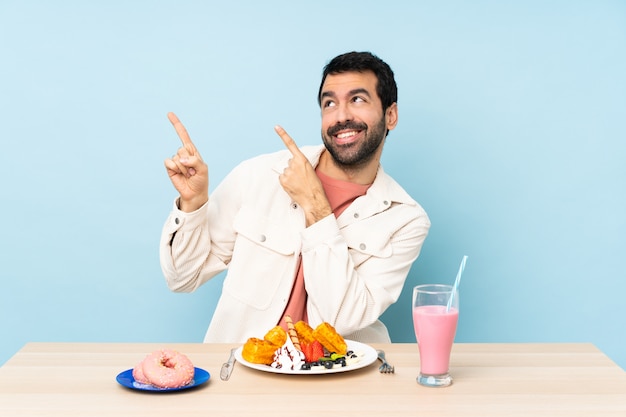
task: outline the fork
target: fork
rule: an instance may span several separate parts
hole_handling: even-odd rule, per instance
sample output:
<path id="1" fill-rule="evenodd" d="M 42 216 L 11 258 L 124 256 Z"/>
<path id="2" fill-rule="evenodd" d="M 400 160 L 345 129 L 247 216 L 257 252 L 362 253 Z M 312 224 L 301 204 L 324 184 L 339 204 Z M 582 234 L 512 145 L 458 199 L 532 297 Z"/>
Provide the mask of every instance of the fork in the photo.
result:
<path id="1" fill-rule="evenodd" d="M 392 365 L 387 362 L 385 356 L 385 352 L 382 350 L 377 350 L 377 354 L 378 358 L 382 363 L 382 364 L 379 368 L 379 372 L 382 373 L 394 373 L 395 369 Z"/>

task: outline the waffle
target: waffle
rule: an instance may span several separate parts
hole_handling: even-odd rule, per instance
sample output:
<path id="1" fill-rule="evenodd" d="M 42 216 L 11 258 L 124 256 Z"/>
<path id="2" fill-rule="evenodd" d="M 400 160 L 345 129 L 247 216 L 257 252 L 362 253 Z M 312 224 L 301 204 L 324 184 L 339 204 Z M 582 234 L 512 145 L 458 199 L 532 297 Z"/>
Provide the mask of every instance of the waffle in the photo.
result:
<path id="1" fill-rule="evenodd" d="M 249 338 L 244 345 L 242 349 L 242 358 L 251 363 L 270 365 L 273 361 L 274 352 L 286 342 L 287 334 L 281 326 L 276 326 L 267 332 L 263 339 L 254 338 Z"/>
<path id="2" fill-rule="evenodd" d="M 337 333 L 333 326 L 326 322 L 319 324 L 313 332 L 313 337 L 319 341 L 328 352 L 333 352 L 339 354 L 345 355 L 347 352 L 347 345 L 345 341 L 342 336 Z"/>

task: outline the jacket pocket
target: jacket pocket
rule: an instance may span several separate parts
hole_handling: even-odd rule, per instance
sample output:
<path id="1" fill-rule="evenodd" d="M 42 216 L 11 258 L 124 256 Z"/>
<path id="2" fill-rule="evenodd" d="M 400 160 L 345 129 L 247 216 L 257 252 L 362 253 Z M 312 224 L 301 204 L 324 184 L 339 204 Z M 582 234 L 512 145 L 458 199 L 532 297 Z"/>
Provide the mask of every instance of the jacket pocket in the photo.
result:
<path id="1" fill-rule="evenodd" d="M 382 231 L 373 224 L 369 225 L 365 224 L 370 222 L 364 222 L 355 224 L 343 228 L 341 232 L 347 242 L 348 248 L 355 266 L 358 266 L 367 260 L 372 257 L 379 258 L 387 258 L 391 256 L 393 252 L 390 241 L 390 237 L 388 231 Z"/>
<path id="2" fill-rule="evenodd" d="M 228 274 L 224 282 L 224 290 L 232 297 L 259 310 L 267 309 L 276 299 L 279 288 L 288 286 L 288 291 L 295 275 L 295 238 L 287 223 L 287 218 L 283 222 L 277 219 L 271 219 L 258 213 L 253 207 L 243 206 L 235 217 L 234 228 L 237 234 L 231 262 L 228 268 Z"/>

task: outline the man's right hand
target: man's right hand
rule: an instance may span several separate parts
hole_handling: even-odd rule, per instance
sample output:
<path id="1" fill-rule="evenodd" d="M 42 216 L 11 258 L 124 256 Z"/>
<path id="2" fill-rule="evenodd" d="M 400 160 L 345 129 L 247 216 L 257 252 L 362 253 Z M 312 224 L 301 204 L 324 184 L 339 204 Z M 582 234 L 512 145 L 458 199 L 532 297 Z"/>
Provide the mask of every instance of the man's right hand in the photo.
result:
<path id="1" fill-rule="evenodd" d="M 180 195 L 179 204 L 180 211 L 191 212 L 197 210 L 208 201 L 208 167 L 204 162 L 188 134 L 186 129 L 175 114 L 170 112 L 168 118 L 175 129 L 182 143 L 176 154 L 164 161 L 166 169 L 172 183 Z"/>

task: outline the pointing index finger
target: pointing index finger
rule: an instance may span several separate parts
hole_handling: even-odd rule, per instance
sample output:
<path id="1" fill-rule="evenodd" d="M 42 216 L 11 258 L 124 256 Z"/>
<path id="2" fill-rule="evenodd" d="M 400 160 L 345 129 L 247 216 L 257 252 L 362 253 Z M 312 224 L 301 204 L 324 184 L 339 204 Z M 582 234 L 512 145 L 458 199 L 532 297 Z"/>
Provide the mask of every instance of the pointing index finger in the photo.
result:
<path id="1" fill-rule="evenodd" d="M 182 123 L 174 113 L 170 112 L 167 116 L 177 133 L 184 147 L 192 154 L 196 154 L 196 149 L 186 129 Z"/>
<path id="2" fill-rule="evenodd" d="M 293 139 L 292 139 L 282 127 L 276 124 L 275 129 L 276 133 L 280 136 L 287 149 L 291 152 L 294 157 L 299 156 L 304 156 Z"/>

